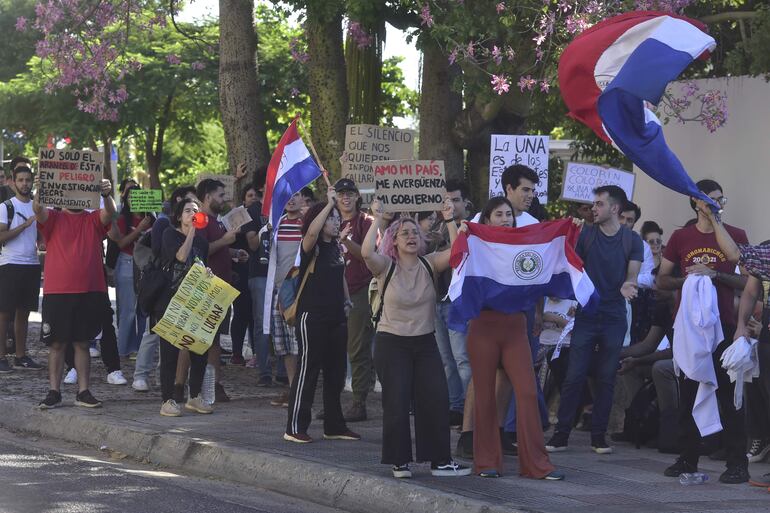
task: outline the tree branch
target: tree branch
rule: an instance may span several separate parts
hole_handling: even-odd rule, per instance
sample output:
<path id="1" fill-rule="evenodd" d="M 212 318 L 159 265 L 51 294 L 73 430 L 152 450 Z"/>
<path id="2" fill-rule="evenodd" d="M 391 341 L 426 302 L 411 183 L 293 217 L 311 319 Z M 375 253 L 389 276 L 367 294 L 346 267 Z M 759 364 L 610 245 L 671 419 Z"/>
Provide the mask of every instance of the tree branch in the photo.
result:
<path id="1" fill-rule="evenodd" d="M 759 16 L 759 11 L 729 11 L 705 16 L 700 18 L 700 21 L 707 24 L 713 24 L 728 21 L 749 20 Z"/>

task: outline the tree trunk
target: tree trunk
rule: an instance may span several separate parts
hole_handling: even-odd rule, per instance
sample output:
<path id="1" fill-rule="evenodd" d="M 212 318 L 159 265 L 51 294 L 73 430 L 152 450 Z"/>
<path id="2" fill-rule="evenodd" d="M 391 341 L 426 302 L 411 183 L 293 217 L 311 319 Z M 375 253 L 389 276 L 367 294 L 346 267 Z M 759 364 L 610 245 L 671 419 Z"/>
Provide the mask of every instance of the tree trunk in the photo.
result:
<path id="1" fill-rule="evenodd" d="M 375 23 L 363 25 L 364 29 L 369 31 L 373 42 L 365 48 L 359 48 L 356 42 L 348 35 L 345 45 L 345 58 L 347 69 L 347 80 L 349 96 L 350 118 L 350 123 L 367 124 L 378 124 L 382 114 L 381 104 L 382 82 L 382 52 L 385 36 L 385 20 L 381 17 Z"/>
<path id="2" fill-rule="evenodd" d="M 309 91 L 311 102 L 312 139 L 322 164 L 330 174 L 331 181 L 339 177 L 341 170 L 340 158 L 342 154 L 349 107 L 342 35 L 342 9 L 330 14 L 331 9 L 320 0 L 308 1 L 306 28 L 310 61 L 308 65 Z"/>
<path id="3" fill-rule="evenodd" d="M 447 179 L 463 179 L 465 174 L 463 160 L 463 151 L 455 142 L 452 137 L 454 120 L 462 110 L 462 96 L 452 90 L 452 81 L 461 73 L 457 65 L 450 66 L 446 57 L 439 46 L 426 37 L 423 52 L 422 84 L 419 111 L 420 116 L 419 133 L 419 159 L 444 160 Z"/>
<path id="4" fill-rule="evenodd" d="M 254 0 L 219 0 L 220 49 L 219 82 L 220 109 L 228 153 L 229 168 L 233 173 L 239 163 L 245 163 L 248 176 L 252 179 L 258 167 L 267 166 L 271 156 L 268 144 L 264 115 L 259 102 L 260 88 L 257 76 L 257 39 L 254 23 Z"/>
<path id="5" fill-rule="evenodd" d="M 155 144 L 157 128 L 156 126 L 145 128 L 145 156 L 147 167 L 147 171 L 150 178 L 150 189 L 160 189 L 161 187 L 159 175 L 160 169 L 160 158 L 155 150 Z"/>

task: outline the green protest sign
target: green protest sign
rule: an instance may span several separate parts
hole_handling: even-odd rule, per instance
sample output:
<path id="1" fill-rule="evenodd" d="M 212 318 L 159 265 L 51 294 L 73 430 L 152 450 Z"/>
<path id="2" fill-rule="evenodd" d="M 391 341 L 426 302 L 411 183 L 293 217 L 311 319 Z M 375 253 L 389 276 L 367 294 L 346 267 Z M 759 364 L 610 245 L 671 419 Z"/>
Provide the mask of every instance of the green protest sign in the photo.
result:
<path id="1" fill-rule="evenodd" d="M 162 190 L 146 189 L 131 189 L 129 198 L 131 211 L 135 213 L 161 212 L 163 205 Z"/>

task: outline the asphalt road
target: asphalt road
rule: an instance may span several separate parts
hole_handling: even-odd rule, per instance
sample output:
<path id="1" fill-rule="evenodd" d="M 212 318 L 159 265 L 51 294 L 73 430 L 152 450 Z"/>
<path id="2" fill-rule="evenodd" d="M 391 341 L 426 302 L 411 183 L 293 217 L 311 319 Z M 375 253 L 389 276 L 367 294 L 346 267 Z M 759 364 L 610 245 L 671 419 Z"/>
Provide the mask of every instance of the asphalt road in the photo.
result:
<path id="1" fill-rule="evenodd" d="M 107 451 L 95 451 L 67 444 L 19 436 L 0 429 L 0 513 L 217 513 L 344 513 L 343 510 L 329 508 L 256 488 L 182 475 L 128 460 L 123 454 Z"/>

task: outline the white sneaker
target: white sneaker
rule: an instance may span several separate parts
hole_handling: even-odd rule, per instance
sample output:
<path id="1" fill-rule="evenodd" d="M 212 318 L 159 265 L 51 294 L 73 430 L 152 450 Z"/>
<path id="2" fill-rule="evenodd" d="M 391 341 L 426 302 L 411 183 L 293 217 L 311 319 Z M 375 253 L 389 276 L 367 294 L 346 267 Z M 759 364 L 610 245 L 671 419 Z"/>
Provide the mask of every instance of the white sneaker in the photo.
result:
<path id="1" fill-rule="evenodd" d="M 348 392 L 352 392 L 352 379 L 350 378 L 346 378 L 345 384 L 344 387 L 344 391 Z"/>
<path id="2" fill-rule="evenodd" d="M 137 391 L 141 392 L 145 392 L 149 391 L 149 386 L 146 380 L 139 378 L 137 379 L 135 378 L 132 383 L 132 388 Z"/>
<path id="3" fill-rule="evenodd" d="M 112 372 L 107 375 L 107 380 L 108 384 L 117 385 L 124 385 L 128 383 L 126 379 L 122 374 L 121 370 L 117 370 Z"/>
<path id="4" fill-rule="evenodd" d="M 75 368 L 72 368 L 67 374 L 64 379 L 64 383 L 67 384 L 76 384 L 77 382 L 77 372 Z"/>
<path id="5" fill-rule="evenodd" d="M 181 409 L 177 403 L 172 399 L 165 401 L 160 410 L 160 415 L 170 417 L 178 417 L 182 415 Z"/>
<path id="6" fill-rule="evenodd" d="M 101 356 L 100 348 L 96 345 L 91 345 L 89 348 L 89 353 L 91 358 L 97 358 Z"/>
<path id="7" fill-rule="evenodd" d="M 377 379 L 375 382 L 373 391 L 376 393 L 382 393 L 382 386 L 379 380 Z"/>

